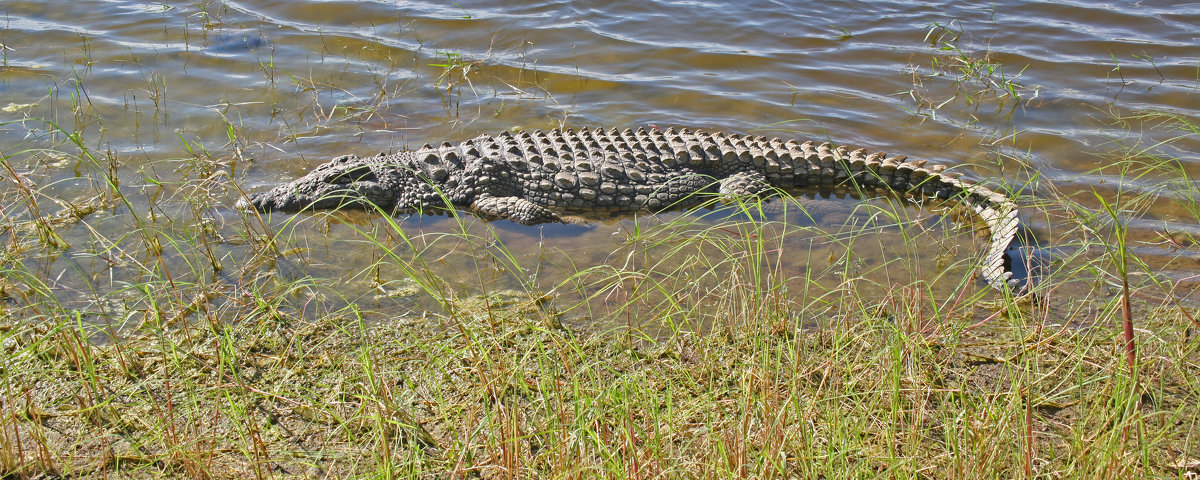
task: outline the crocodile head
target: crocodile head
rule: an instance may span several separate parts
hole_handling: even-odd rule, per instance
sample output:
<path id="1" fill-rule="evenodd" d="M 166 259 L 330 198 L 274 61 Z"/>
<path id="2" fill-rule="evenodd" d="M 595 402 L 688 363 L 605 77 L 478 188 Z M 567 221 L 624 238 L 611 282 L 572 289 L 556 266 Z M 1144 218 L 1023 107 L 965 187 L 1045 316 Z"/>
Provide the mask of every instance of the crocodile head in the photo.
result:
<path id="1" fill-rule="evenodd" d="M 295 212 L 299 211 L 347 208 L 367 210 L 379 209 L 387 212 L 400 213 L 412 213 L 423 205 L 436 201 L 439 197 L 436 190 L 423 175 L 418 175 L 411 167 L 403 163 L 380 161 L 389 157 L 378 157 L 363 159 L 351 155 L 337 158 L 316 168 L 300 178 L 267 191 L 250 195 L 238 201 L 237 207 L 246 210 Z"/>

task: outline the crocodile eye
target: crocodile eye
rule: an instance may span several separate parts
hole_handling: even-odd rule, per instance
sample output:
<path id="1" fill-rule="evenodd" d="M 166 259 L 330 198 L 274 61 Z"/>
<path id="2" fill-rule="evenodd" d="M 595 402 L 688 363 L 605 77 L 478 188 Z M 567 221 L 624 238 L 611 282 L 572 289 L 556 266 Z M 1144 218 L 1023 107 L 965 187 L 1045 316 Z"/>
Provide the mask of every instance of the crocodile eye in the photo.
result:
<path id="1" fill-rule="evenodd" d="M 355 182 L 364 181 L 376 180 L 377 178 L 373 170 L 367 166 L 358 166 L 346 170 L 337 174 L 328 180 L 330 183 L 339 184 L 347 184 Z"/>

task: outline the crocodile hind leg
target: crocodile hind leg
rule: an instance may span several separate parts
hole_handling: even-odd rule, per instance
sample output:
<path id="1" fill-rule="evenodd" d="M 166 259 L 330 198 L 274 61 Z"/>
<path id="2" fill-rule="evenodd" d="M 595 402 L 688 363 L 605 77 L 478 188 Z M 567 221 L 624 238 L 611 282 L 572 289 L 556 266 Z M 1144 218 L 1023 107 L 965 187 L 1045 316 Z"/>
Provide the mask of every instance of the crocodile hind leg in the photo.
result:
<path id="1" fill-rule="evenodd" d="M 509 196 L 499 197 L 485 194 L 478 197 L 471 205 L 471 211 L 488 219 L 506 219 L 520 224 L 533 225 L 563 221 L 560 217 L 547 209 L 523 198 Z"/>
<path id="2" fill-rule="evenodd" d="M 756 171 L 742 172 L 735 173 L 721 180 L 719 184 L 719 193 L 726 196 L 747 197 L 754 197 L 762 194 L 771 188 L 765 175 Z"/>

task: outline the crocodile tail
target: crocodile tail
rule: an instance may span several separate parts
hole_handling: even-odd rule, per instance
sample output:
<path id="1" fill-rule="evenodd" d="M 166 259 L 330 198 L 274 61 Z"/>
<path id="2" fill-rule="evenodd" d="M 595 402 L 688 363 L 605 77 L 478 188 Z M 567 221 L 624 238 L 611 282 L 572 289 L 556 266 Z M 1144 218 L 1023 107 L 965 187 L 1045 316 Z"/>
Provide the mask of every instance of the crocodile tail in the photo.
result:
<path id="1" fill-rule="evenodd" d="M 1016 294 L 1024 293 L 1030 286 L 1030 268 L 1013 268 L 1026 259 L 1017 257 L 1023 243 L 1017 238 L 1020 225 L 1018 206 L 1008 196 L 976 183 L 964 180 L 946 170 L 944 165 L 929 165 L 925 160 L 910 160 L 902 156 L 890 157 L 882 153 L 864 155 L 860 149 L 839 156 L 836 160 L 845 176 L 866 187 L 881 187 L 900 192 L 908 192 L 960 202 L 972 208 L 975 214 L 987 227 L 988 239 L 980 269 L 981 277 L 994 288 Z"/>
<path id="2" fill-rule="evenodd" d="M 998 290 L 1020 294 L 1027 291 L 1036 269 L 1028 268 L 1030 257 L 1021 253 L 1024 245 L 1017 236 L 1020 226 L 1017 206 L 1009 197 L 982 185 L 960 179 L 943 165 L 931 164 L 924 160 L 911 160 L 902 155 L 894 156 L 825 143 L 696 131 L 669 129 L 665 132 L 649 131 L 651 141 L 668 147 L 676 161 L 722 174 L 735 172 L 751 165 L 764 176 L 769 184 L 780 187 L 815 187 L 854 184 L 867 189 L 879 188 L 926 197 L 935 197 L 960 202 L 973 208 L 975 215 L 985 223 L 990 236 L 980 270 L 982 279 Z"/>

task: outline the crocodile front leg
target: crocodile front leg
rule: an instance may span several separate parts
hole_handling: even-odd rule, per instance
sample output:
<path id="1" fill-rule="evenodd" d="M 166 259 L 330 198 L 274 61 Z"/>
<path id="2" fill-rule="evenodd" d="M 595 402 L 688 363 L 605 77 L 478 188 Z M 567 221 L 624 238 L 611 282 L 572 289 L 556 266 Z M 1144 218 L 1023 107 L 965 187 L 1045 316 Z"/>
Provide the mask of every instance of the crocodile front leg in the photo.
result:
<path id="1" fill-rule="evenodd" d="M 500 197 L 484 194 L 477 197 L 470 207 L 473 212 L 491 220 L 500 219 L 506 219 L 518 223 L 528 225 L 535 225 L 544 223 L 563 222 L 560 217 L 547 209 L 528 200 L 522 198 L 509 196 L 505 197 Z"/>

